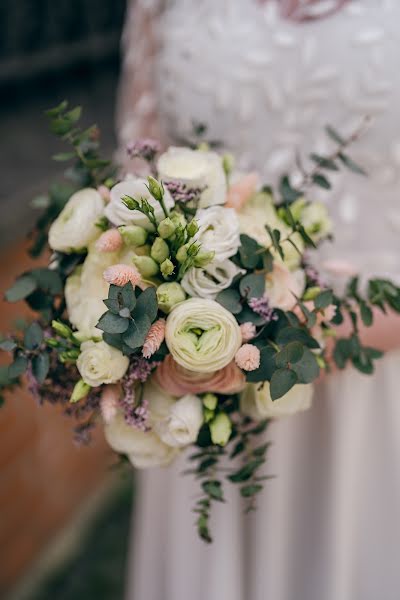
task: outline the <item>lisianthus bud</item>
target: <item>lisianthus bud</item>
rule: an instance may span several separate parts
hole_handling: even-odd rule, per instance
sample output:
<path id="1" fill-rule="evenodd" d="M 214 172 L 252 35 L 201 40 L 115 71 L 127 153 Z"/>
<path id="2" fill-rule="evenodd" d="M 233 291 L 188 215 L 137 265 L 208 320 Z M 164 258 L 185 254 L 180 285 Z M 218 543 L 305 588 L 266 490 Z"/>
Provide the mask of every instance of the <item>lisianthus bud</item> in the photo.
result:
<path id="1" fill-rule="evenodd" d="M 315 287 L 308 288 L 305 292 L 302 299 L 305 301 L 314 300 L 320 293 L 321 292 L 321 288 L 317 286 L 313 286 Z"/>
<path id="2" fill-rule="evenodd" d="M 176 227 L 174 223 L 170 218 L 167 218 L 160 222 L 158 226 L 157 230 L 161 238 L 165 239 L 168 238 L 174 234 Z"/>
<path id="3" fill-rule="evenodd" d="M 187 222 L 183 214 L 179 212 L 174 211 L 170 213 L 170 218 L 177 228 L 180 224 L 183 228 L 184 227 L 186 226 Z"/>
<path id="4" fill-rule="evenodd" d="M 152 258 L 148 256 L 134 256 L 132 259 L 133 262 L 138 269 L 140 273 L 143 278 L 147 278 L 152 277 L 158 274 L 159 270 L 159 266 L 157 262 Z"/>
<path id="5" fill-rule="evenodd" d="M 231 422 L 227 414 L 223 413 L 219 413 L 212 421 L 209 426 L 210 429 L 211 437 L 213 443 L 221 446 L 225 446 L 230 438 L 232 430 Z"/>
<path id="6" fill-rule="evenodd" d="M 186 260 L 188 256 L 187 249 L 187 245 L 183 245 L 185 246 L 181 246 L 177 252 L 176 257 L 177 261 L 181 263 L 184 263 Z"/>
<path id="7" fill-rule="evenodd" d="M 53 320 L 52 323 L 52 329 L 62 337 L 67 338 L 72 337 L 73 333 L 70 327 L 69 327 L 65 324 L 59 321 Z"/>
<path id="8" fill-rule="evenodd" d="M 215 253 L 214 251 L 204 252 L 200 251 L 196 256 L 194 259 L 194 265 L 197 267 L 204 267 L 208 265 L 214 259 Z"/>
<path id="9" fill-rule="evenodd" d="M 133 198 L 127 195 L 125 195 L 121 197 L 121 199 L 122 203 L 130 210 L 137 210 L 139 207 L 139 203 Z"/>
<path id="10" fill-rule="evenodd" d="M 233 171 L 235 164 L 235 160 L 234 156 L 230 153 L 227 153 L 223 155 L 222 160 L 222 165 L 226 176 L 229 176 L 232 171 Z"/>
<path id="11" fill-rule="evenodd" d="M 163 198 L 164 193 L 162 187 L 159 183 L 154 177 L 150 176 L 149 175 L 147 179 L 148 181 L 148 187 L 151 194 L 156 200 L 160 202 Z"/>
<path id="12" fill-rule="evenodd" d="M 151 250 L 151 257 L 160 264 L 168 258 L 170 253 L 168 245 L 161 237 L 157 237 L 153 243 Z"/>
<path id="13" fill-rule="evenodd" d="M 87 396 L 91 388 L 91 386 L 84 382 L 81 378 L 75 385 L 69 402 L 73 403 L 77 402 Z"/>
<path id="14" fill-rule="evenodd" d="M 211 393 L 207 393 L 203 398 L 203 405 L 208 409 L 212 411 L 214 411 L 217 405 L 218 401 L 218 399 L 216 395 Z"/>
<path id="15" fill-rule="evenodd" d="M 173 274 L 174 270 L 174 265 L 170 259 L 165 259 L 161 264 L 160 268 L 162 275 L 166 278 Z"/>
<path id="16" fill-rule="evenodd" d="M 203 414 L 204 420 L 205 423 L 209 423 L 214 417 L 214 411 L 209 409 L 205 407 L 203 410 Z"/>
<path id="17" fill-rule="evenodd" d="M 185 301 L 186 295 L 183 289 L 179 283 L 175 282 L 168 282 L 160 285 L 156 291 L 157 299 L 159 307 L 164 313 L 169 313 L 173 306 L 180 302 Z"/>
<path id="18" fill-rule="evenodd" d="M 118 228 L 120 233 L 125 244 L 135 246 L 141 246 L 145 244 L 147 237 L 148 232 L 143 228 L 139 226 L 135 225 L 123 225 Z"/>
<path id="19" fill-rule="evenodd" d="M 199 229 L 198 223 L 197 223 L 195 219 L 193 219 L 187 226 L 187 232 L 189 236 L 190 237 L 194 237 L 198 231 Z"/>

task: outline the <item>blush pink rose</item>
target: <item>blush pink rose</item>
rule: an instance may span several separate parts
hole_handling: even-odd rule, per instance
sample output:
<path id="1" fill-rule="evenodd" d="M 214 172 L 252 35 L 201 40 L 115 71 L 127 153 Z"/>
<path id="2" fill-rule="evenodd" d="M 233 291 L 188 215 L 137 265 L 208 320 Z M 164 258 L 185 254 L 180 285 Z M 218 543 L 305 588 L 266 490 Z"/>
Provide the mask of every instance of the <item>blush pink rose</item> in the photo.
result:
<path id="1" fill-rule="evenodd" d="M 259 186 L 259 177 L 257 173 L 250 173 L 231 185 L 229 188 L 226 199 L 226 207 L 234 208 L 237 211 L 241 211 L 240 210 L 256 192 Z"/>

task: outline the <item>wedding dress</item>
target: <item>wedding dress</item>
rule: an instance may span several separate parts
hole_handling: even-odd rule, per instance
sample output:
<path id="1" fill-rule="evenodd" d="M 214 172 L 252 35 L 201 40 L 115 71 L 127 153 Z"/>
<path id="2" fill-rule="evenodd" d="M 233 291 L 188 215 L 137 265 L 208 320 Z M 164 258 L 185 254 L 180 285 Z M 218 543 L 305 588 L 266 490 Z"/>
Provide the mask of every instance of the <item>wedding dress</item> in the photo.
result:
<path id="1" fill-rule="evenodd" d="M 400 53 L 400 3 L 396 0 L 351 0 L 328 18 L 295 22 L 282 19 L 275 0 L 168 0 L 163 3 L 145 0 L 131 4 L 124 34 L 125 54 L 118 120 L 121 145 L 144 134 L 157 135 L 172 141 L 190 137 L 194 121 L 206 124 L 208 139 L 219 140 L 238 157 L 240 166 L 259 170 L 266 182 L 275 184 L 282 172 L 293 169 L 296 147 L 304 154 L 323 151 L 329 143 L 323 131 L 327 122 L 345 134 L 353 131 L 365 114 L 374 118 L 371 128 L 351 149 L 352 156 L 368 170 L 369 178 L 344 172 L 335 177 L 335 192 L 313 191 L 313 197 L 328 202 L 337 224 L 335 244 L 324 250 L 326 257 L 348 259 L 364 274 L 386 273 L 395 279 L 400 273 L 400 131 L 399 127 L 400 83 L 398 64 Z M 138 600 L 398 600 L 400 591 L 400 404 L 397 391 L 400 354 L 392 351 L 379 363 L 375 377 L 367 377 L 351 370 L 329 377 L 319 387 L 311 411 L 274 422 L 267 433 L 272 443 L 266 470 L 277 477 L 266 484 L 255 514 L 244 516 L 237 489 L 227 492 L 228 503 L 215 509 L 212 524 L 214 543 L 209 546 L 197 539 L 191 509 L 199 487 L 190 476 L 182 476 L 184 457 L 169 469 L 141 472 L 137 478 L 136 514 L 133 523 L 127 599 Z M 309 4 L 302 10 L 311 12 L 333 3 L 329 0 Z"/>

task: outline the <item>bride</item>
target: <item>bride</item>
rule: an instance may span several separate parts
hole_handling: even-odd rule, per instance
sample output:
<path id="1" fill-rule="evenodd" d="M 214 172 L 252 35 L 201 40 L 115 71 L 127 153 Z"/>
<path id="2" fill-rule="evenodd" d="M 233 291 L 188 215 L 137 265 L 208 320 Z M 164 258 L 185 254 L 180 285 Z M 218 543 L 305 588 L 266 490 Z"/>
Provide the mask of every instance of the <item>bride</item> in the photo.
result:
<path id="1" fill-rule="evenodd" d="M 219 140 L 239 158 L 239 166 L 259 170 L 266 182 L 275 184 L 283 171 L 293 171 L 295 149 L 322 152 L 325 148 L 324 126 L 328 122 L 345 134 L 355 129 L 364 114 L 374 117 L 371 129 L 353 148 L 353 156 L 369 171 L 368 179 L 344 172 L 337 176 L 334 193 L 314 191 L 328 203 L 339 224 L 338 236 L 322 264 L 340 284 L 344 273 L 356 269 L 368 276 L 375 273 L 400 275 L 400 155 L 398 59 L 400 55 L 400 3 L 396 0 L 141 0 L 130 4 L 124 35 L 125 52 L 118 118 L 120 145 L 149 134 L 173 142 L 190 137 L 194 121 L 206 124 L 208 139 Z M 208 547 L 196 537 L 191 509 L 197 488 L 189 476 L 182 477 L 183 461 L 167 469 L 139 473 L 127 596 L 131 600 L 377 600 L 397 600 L 400 587 L 398 560 L 400 553 L 400 404 L 397 395 L 400 354 L 394 350 L 399 343 L 400 321 L 391 315 L 378 320 L 367 336 L 370 343 L 390 351 L 372 379 L 352 371 L 334 374 L 320 384 L 312 410 L 274 423 L 267 433 L 273 443 L 266 468 L 277 478 L 267 483 L 256 513 L 244 517 L 236 489 L 228 499 L 230 505 L 214 515 L 214 543 Z"/>

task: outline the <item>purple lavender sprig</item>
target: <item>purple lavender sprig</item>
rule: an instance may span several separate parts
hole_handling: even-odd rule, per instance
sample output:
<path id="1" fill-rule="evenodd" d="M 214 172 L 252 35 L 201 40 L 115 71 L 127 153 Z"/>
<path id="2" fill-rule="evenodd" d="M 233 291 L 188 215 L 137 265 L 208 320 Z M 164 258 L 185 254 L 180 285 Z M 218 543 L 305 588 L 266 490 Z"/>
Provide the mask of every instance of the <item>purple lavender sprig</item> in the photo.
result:
<path id="1" fill-rule="evenodd" d="M 140 158 L 152 164 L 157 154 L 161 151 L 161 147 L 158 141 L 150 138 L 144 138 L 135 141 L 128 144 L 126 148 L 128 155 L 131 159 Z"/>
<path id="2" fill-rule="evenodd" d="M 278 318 L 274 313 L 274 309 L 269 304 L 268 298 L 264 297 L 257 298 L 255 297 L 251 297 L 248 302 L 250 308 L 257 314 L 263 318 L 266 323 L 267 323 Z"/>
<path id="3" fill-rule="evenodd" d="M 176 181 L 168 181 L 163 183 L 170 193 L 173 199 L 177 203 L 182 203 L 186 204 L 190 202 L 195 202 L 199 200 L 204 188 L 199 187 L 195 188 L 194 187 L 190 187 L 186 184 L 182 182 Z"/>

